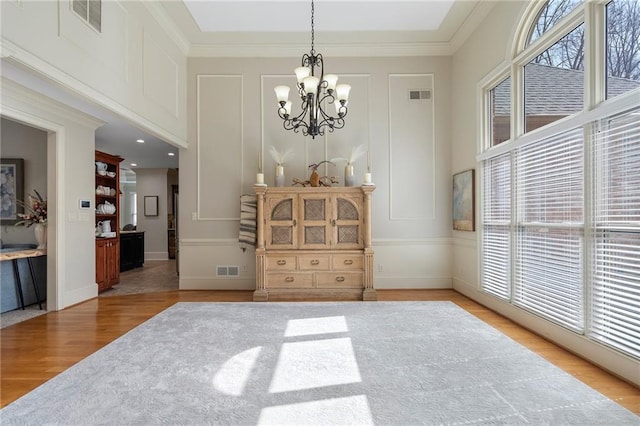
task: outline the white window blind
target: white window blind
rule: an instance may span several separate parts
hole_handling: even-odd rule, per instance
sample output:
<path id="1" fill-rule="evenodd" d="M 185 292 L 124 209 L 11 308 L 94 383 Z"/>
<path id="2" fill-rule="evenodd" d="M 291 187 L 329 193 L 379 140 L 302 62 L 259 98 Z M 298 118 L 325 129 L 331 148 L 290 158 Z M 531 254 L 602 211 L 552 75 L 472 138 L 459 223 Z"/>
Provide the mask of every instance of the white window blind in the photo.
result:
<path id="1" fill-rule="evenodd" d="M 514 285 L 514 303 L 543 317 L 579 332 L 584 330 L 583 255 L 584 196 L 583 185 L 583 129 L 576 128 L 528 145 L 515 152 L 515 167 L 518 217 Z"/>
<path id="2" fill-rule="evenodd" d="M 593 148 L 594 178 L 594 210 L 593 284 L 591 290 L 591 315 L 589 323 L 589 337 L 640 358 L 640 108 L 631 112 L 605 120 L 595 136 Z"/>
<path id="3" fill-rule="evenodd" d="M 510 285 L 510 248 L 511 204 L 511 157 L 508 153 L 485 161 L 483 165 L 483 219 L 482 262 L 483 266 L 482 277 L 482 287 L 484 291 L 505 299 L 509 299 L 511 294 Z"/>

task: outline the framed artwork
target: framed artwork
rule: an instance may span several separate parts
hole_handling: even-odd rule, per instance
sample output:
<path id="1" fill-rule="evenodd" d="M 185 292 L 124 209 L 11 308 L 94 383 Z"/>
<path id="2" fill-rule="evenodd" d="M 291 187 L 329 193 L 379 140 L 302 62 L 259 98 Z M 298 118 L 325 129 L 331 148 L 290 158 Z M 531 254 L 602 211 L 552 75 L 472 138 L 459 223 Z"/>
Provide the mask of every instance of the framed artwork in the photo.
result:
<path id="1" fill-rule="evenodd" d="M 453 175 L 453 229 L 460 231 L 475 231 L 475 170 L 472 169 Z"/>
<path id="2" fill-rule="evenodd" d="M 144 215 L 147 216 L 157 216 L 159 215 L 158 210 L 158 196 L 144 196 Z"/>
<path id="3" fill-rule="evenodd" d="M 14 224 L 21 219 L 16 215 L 23 212 L 23 207 L 18 205 L 16 200 L 24 200 L 24 159 L 8 159 L 2 158 L 0 161 L 0 220 L 3 225 Z"/>

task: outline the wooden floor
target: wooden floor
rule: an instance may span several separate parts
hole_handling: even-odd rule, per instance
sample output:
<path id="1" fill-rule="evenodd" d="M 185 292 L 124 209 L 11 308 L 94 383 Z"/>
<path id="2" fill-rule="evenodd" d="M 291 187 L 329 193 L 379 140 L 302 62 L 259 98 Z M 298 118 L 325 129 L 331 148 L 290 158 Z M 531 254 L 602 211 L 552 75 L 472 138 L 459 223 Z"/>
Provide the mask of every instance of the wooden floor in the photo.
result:
<path id="1" fill-rule="evenodd" d="M 1 407 L 6 405 L 35 388 L 163 310 L 177 302 L 194 301 L 238 302 L 252 300 L 252 291 L 168 291 L 162 292 L 96 298 L 58 312 L 53 312 L 6 328 L 1 331 Z M 378 299 L 386 301 L 415 301 L 444 300 L 451 301 L 530 349 L 598 391 L 640 416 L 640 390 L 564 350 L 452 290 L 378 290 Z"/>

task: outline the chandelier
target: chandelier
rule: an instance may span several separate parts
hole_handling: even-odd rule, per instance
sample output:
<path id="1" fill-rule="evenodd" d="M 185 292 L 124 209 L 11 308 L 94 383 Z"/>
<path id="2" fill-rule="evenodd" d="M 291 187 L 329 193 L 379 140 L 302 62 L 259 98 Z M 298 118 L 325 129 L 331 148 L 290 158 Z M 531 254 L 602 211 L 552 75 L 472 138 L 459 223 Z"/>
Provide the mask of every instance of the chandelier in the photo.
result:
<path id="1" fill-rule="evenodd" d="M 278 115 L 283 121 L 284 128 L 296 132 L 302 131 L 305 136 L 309 135 L 313 138 L 318 135 L 323 136 L 327 128 L 330 132 L 344 127 L 347 110 L 348 98 L 351 86 L 347 84 L 337 85 L 338 76 L 333 74 L 324 74 L 323 58 L 321 54 L 316 52 L 314 48 L 314 4 L 311 0 L 311 49 L 309 54 L 305 53 L 302 57 L 301 66 L 294 70 L 297 78 L 297 87 L 301 102 L 302 113 L 294 117 L 291 116 L 292 102 L 288 100 L 290 90 L 289 86 L 278 86 L 274 88 L 278 102 Z M 332 115 L 323 109 L 333 104 L 335 108 L 336 115 Z M 316 68 L 319 68 L 319 78 L 316 74 Z"/>

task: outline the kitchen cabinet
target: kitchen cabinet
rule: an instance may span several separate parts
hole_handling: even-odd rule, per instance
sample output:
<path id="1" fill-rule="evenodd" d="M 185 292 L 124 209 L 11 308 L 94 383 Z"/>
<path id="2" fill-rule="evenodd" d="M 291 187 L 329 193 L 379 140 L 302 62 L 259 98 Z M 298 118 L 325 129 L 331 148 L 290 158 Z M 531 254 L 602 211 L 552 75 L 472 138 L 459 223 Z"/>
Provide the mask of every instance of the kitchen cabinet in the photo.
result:
<path id="1" fill-rule="evenodd" d="M 138 231 L 122 231 L 120 234 L 120 272 L 126 271 L 135 268 L 142 267 L 144 263 L 144 239 L 145 237 L 144 232 Z"/>
<path id="2" fill-rule="evenodd" d="M 257 198 L 257 234 L 256 265 L 257 275 L 254 301 L 265 301 L 277 298 L 310 298 L 376 300 L 376 294 L 373 285 L 373 249 L 371 243 L 371 194 L 375 189 L 374 185 L 355 187 L 298 188 L 290 187 L 270 188 L 264 185 L 254 185 Z"/>
<path id="3" fill-rule="evenodd" d="M 101 292 L 109 289 L 120 281 L 120 244 L 118 239 L 112 238 L 107 239 L 100 239 L 96 240 L 96 282 L 98 286 L 98 291 Z"/>
<path id="4" fill-rule="evenodd" d="M 95 205 L 96 211 L 95 215 L 96 237 L 96 281 L 99 291 L 105 291 L 120 282 L 120 248 L 119 201 L 120 197 L 119 182 L 119 175 L 120 163 L 125 159 L 95 150 Z M 107 222 L 111 232 L 105 232 Z M 103 206 L 113 206 L 107 208 Z"/>

